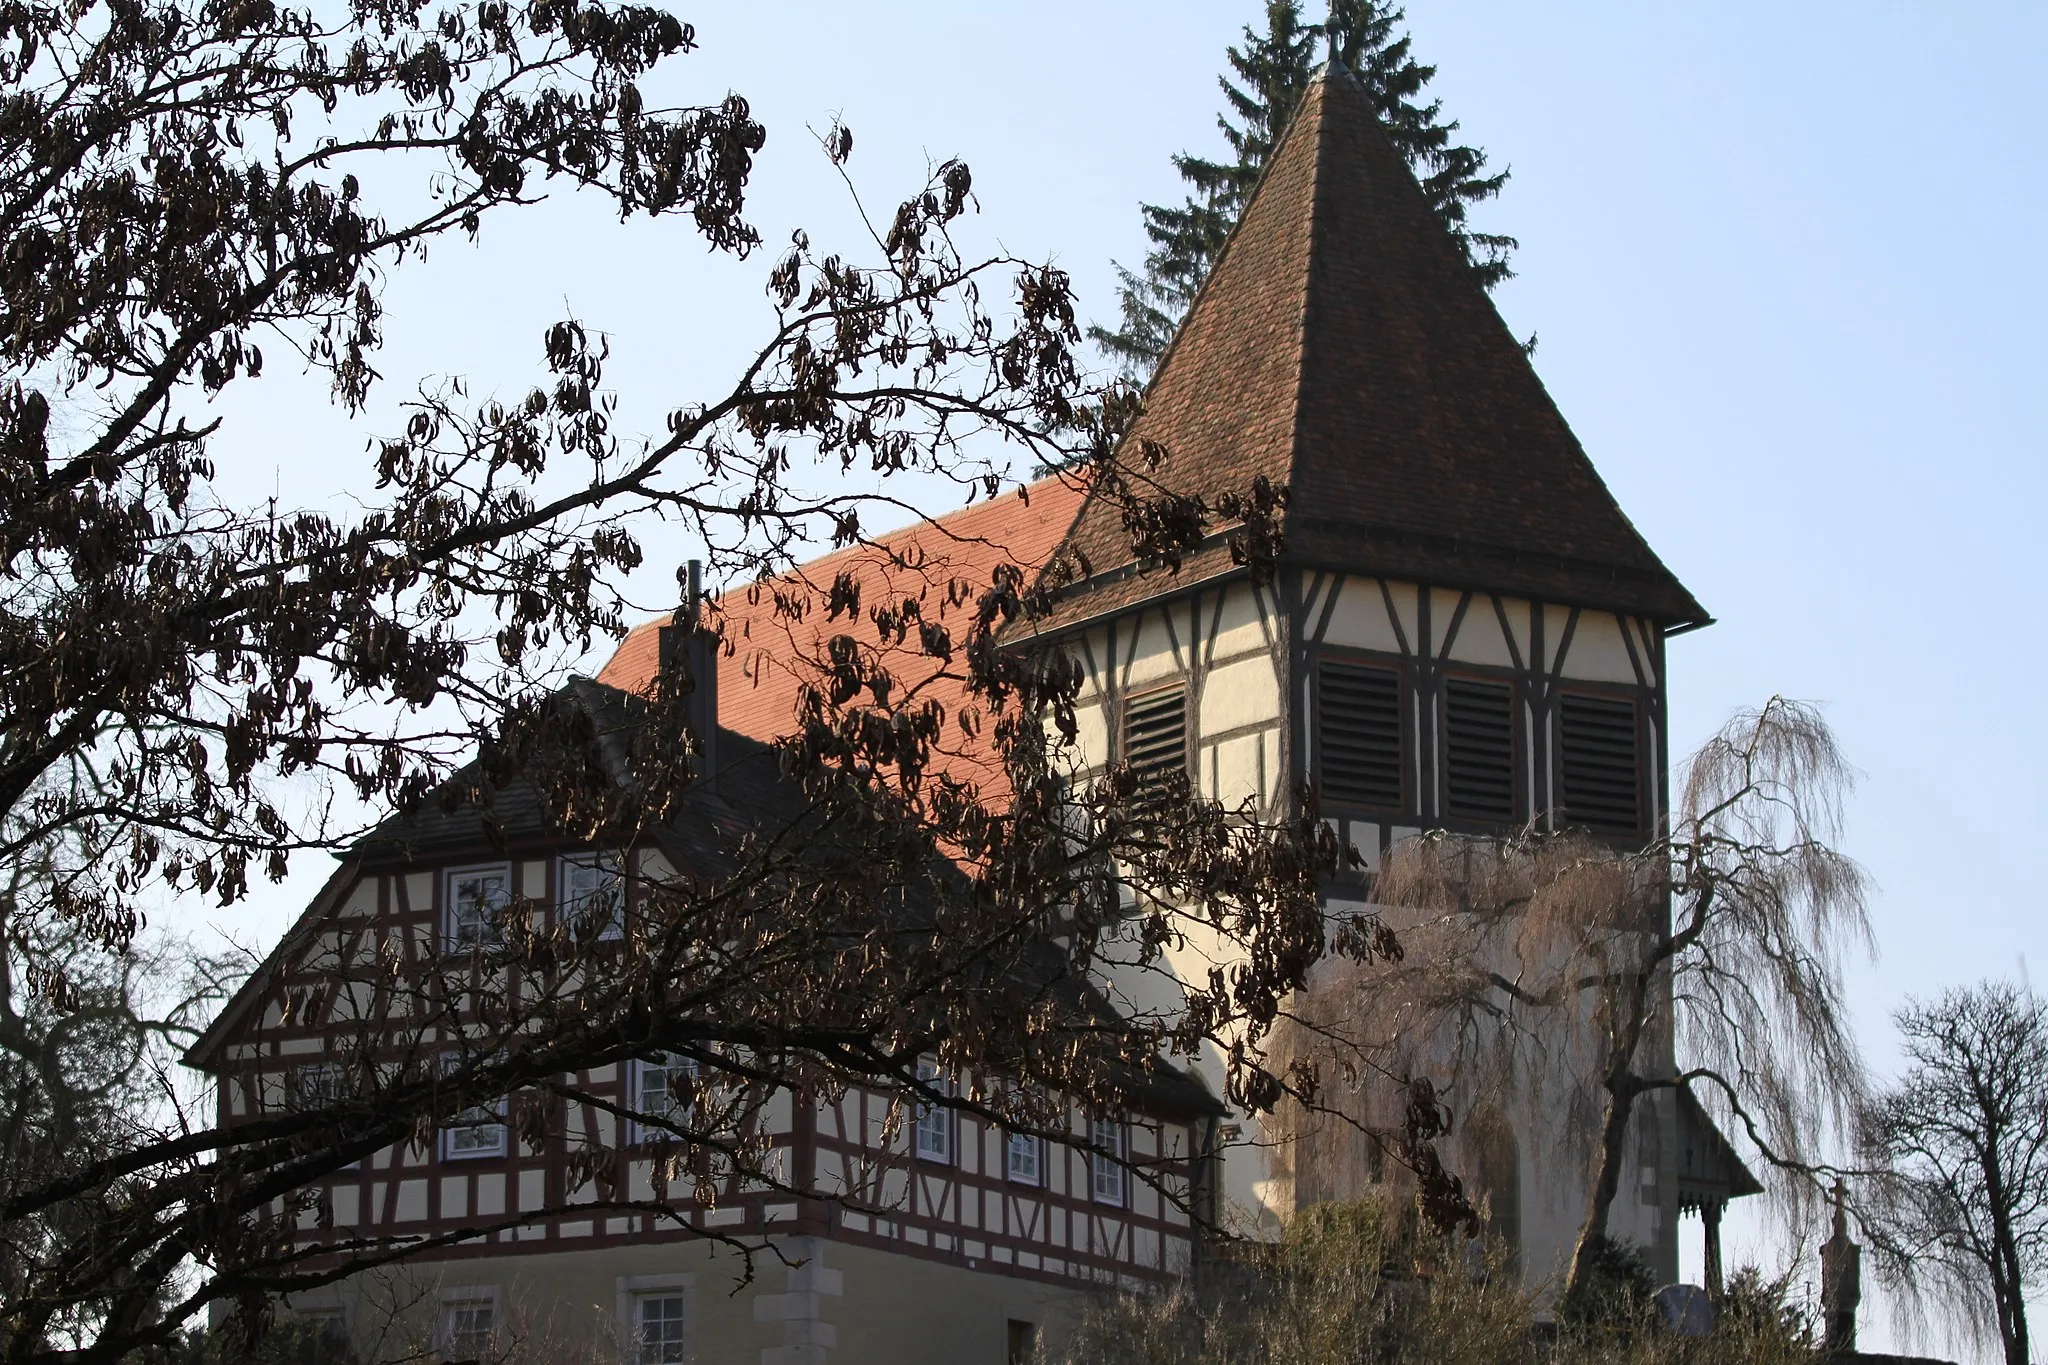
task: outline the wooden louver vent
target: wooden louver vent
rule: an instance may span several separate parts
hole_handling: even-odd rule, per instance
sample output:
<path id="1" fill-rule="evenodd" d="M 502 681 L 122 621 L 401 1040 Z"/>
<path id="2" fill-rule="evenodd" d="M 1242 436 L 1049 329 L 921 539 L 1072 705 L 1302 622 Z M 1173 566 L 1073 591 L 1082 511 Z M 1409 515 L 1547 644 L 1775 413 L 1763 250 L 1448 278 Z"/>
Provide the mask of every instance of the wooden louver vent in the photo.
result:
<path id="1" fill-rule="evenodd" d="M 1509 684 L 1454 677 L 1446 679 L 1444 698 L 1444 791 L 1446 815 L 1458 818 L 1505 824 L 1517 820 L 1514 772 L 1515 764 L 1513 691 Z"/>
<path id="2" fill-rule="evenodd" d="M 1187 741 L 1186 691 L 1180 687 L 1134 698 L 1125 705 L 1124 758 L 1137 777 L 1141 792 L 1156 795 L 1165 791 L 1172 775 L 1185 770 Z"/>
<path id="3" fill-rule="evenodd" d="M 1318 667 L 1318 717 L 1321 758 L 1320 784 L 1323 798 L 1329 805 L 1397 811 L 1404 809 L 1400 678 L 1394 669 L 1324 659 Z"/>
<path id="4" fill-rule="evenodd" d="M 1566 821 L 1604 833 L 1636 833 L 1642 829 L 1642 784 L 1636 703 L 1628 699 L 1566 693 L 1559 696 L 1559 752 L 1562 802 Z"/>

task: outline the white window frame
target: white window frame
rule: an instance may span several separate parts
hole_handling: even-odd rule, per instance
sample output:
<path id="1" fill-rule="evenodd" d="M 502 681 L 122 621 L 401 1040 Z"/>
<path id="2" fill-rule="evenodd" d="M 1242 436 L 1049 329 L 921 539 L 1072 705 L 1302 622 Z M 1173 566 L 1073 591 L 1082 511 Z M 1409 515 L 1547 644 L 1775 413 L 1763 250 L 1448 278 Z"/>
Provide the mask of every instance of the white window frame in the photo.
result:
<path id="1" fill-rule="evenodd" d="M 449 869 L 444 876 L 445 905 L 444 928 L 446 941 L 453 946 L 488 946 L 502 940 L 502 914 L 515 897 L 514 869 L 509 862 L 496 863 Z M 473 922 L 465 923 L 462 917 L 459 887 L 464 879 L 491 876 L 500 876 L 504 887 L 502 901 L 489 908 L 496 923 Z"/>
<path id="2" fill-rule="evenodd" d="M 435 1339 L 437 1349 L 445 1356 L 463 1359 L 487 1359 L 502 1327 L 499 1318 L 500 1296 L 499 1288 L 494 1285 L 451 1288 L 440 1291 L 436 1308 Z M 480 1307 L 488 1309 L 490 1316 L 484 1350 L 458 1354 L 454 1324 L 456 1314 Z"/>
<path id="3" fill-rule="evenodd" d="M 1012 1183 L 1037 1187 L 1044 1185 L 1044 1143 L 1037 1135 L 1021 1133 L 1009 1133 L 1004 1148 L 1004 1170 L 1006 1180 Z M 1029 1173 L 1020 1173 L 1018 1157 L 1028 1153 Z"/>
<path id="4" fill-rule="evenodd" d="M 639 1306 L 652 1299 L 681 1298 L 684 1306 L 683 1329 L 683 1361 L 695 1360 L 694 1328 L 697 1322 L 693 1275 L 683 1274 L 620 1277 L 616 1283 L 616 1335 L 620 1365 L 642 1365 Z"/>
<path id="5" fill-rule="evenodd" d="M 336 1106 L 351 1097 L 346 1070 L 341 1062 L 330 1060 L 296 1065 L 290 1070 L 288 1102 L 300 1110 L 315 1106 L 325 1108 Z M 339 1169 L 351 1171 L 359 1169 L 362 1162 L 356 1160 Z"/>
<path id="6" fill-rule="evenodd" d="M 509 1153 L 508 1104 L 506 1097 L 501 1096 L 494 1101 L 465 1110 L 453 1116 L 441 1129 L 441 1151 L 444 1160 L 461 1161 L 504 1157 Z M 457 1147 L 458 1135 L 494 1129 L 496 1136 L 495 1145 L 490 1147 L 479 1146 L 463 1149 Z M 447 1055 L 441 1060 L 444 1073 L 460 1066 L 462 1059 L 459 1055 Z"/>
<path id="7" fill-rule="evenodd" d="M 648 1071 L 679 1072 L 695 1078 L 701 1072 L 695 1059 L 678 1056 L 671 1058 L 636 1058 L 627 1063 L 629 1070 L 628 1101 L 631 1108 L 638 1114 L 647 1114 L 646 1079 Z M 672 1139 L 674 1135 L 660 1127 L 643 1123 L 638 1116 L 630 1122 L 630 1139 L 634 1144 Z M 672 1098 L 664 1113 L 681 1121 L 687 1121 L 695 1109 L 694 1103 L 680 1106 L 674 1105 Z"/>
<path id="8" fill-rule="evenodd" d="M 1123 1207 L 1128 1202 L 1129 1174 L 1125 1163 L 1128 1150 L 1127 1130 L 1123 1119 L 1091 1119 L 1090 1130 L 1091 1145 L 1095 1150 L 1089 1151 L 1090 1191 L 1092 1202 Z"/>
<path id="9" fill-rule="evenodd" d="M 599 850 L 560 857 L 557 864 L 558 912 L 562 923 L 574 925 L 587 915 L 586 906 L 603 888 L 578 891 L 576 883 L 578 875 L 594 872 L 610 879 L 610 889 L 616 896 L 616 904 L 594 936 L 599 941 L 623 938 L 627 883 L 625 854 L 617 850 Z"/>
<path id="10" fill-rule="evenodd" d="M 330 1108 L 348 1099 L 345 1072 L 340 1063 L 329 1060 L 296 1064 L 291 1069 L 289 1103 L 298 1108 Z"/>
<path id="11" fill-rule="evenodd" d="M 953 1110 L 946 1106 L 919 1102 L 916 1108 L 912 1137 L 913 1154 L 917 1159 L 945 1165 L 953 1164 L 957 1145 Z M 934 1083 L 934 1088 L 950 1094 L 950 1088 L 944 1081 L 934 1060 L 921 1057 L 916 1068 L 919 1081 Z"/>

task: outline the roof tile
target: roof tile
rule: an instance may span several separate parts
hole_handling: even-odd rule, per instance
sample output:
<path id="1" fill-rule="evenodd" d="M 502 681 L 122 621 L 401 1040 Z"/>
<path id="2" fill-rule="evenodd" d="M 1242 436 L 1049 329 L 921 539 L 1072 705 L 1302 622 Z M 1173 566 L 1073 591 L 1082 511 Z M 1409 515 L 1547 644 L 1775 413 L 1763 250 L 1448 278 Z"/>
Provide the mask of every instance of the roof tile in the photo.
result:
<path id="1" fill-rule="evenodd" d="M 1068 530 L 1082 499 L 1079 484 L 1072 478 L 1052 476 L 995 498 L 806 563 L 771 583 L 730 589 L 714 599 L 715 615 L 728 647 L 720 658 L 718 708 L 722 728 L 770 743 L 793 732 L 800 689 L 819 676 L 816 663 L 828 638 L 844 632 L 879 652 L 905 696 L 935 699 L 953 722 L 970 699 L 961 662 L 945 665 L 921 651 L 915 633 L 901 646 L 883 639 L 871 611 L 888 600 L 917 597 L 926 619 L 946 623 L 956 642 L 966 634 L 964 621 L 999 565 L 1011 564 L 1030 577 L 1047 561 Z M 599 681 L 629 692 L 646 692 L 656 673 L 659 628 L 667 617 L 634 628 L 598 674 Z M 947 750 L 934 759 L 937 769 L 998 795 L 1002 776 L 980 744 L 949 722 Z M 856 621 L 826 619 L 822 604 L 837 575 L 850 572 L 861 586 L 861 611 Z M 776 590 L 809 597 L 813 609 L 798 620 L 776 609 Z M 969 594 L 964 605 L 948 605 L 947 588 L 962 583 Z"/>
<path id="2" fill-rule="evenodd" d="M 1244 489 L 1261 473 L 1292 492 L 1282 523 L 1286 561 L 1640 613 L 1670 625 L 1704 623 L 1705 613 L 1624 516 L 1373 113 L 1368 93 L 1348 71 L 1332 65 L 1313 84 L 1152 383 L 1134 436 L 1156 440 L 1169 452 L 1156 478 L 1166 489 L 1209 497 Z M 1102 579 L 1131 564 L 1119 510 L 1107 499 L 1093 499 L 1081 511 L 1072 539 Z M 1061 610 L 1055 625 L 1099 613 L 1097 594 L 1083 589 Z"/>

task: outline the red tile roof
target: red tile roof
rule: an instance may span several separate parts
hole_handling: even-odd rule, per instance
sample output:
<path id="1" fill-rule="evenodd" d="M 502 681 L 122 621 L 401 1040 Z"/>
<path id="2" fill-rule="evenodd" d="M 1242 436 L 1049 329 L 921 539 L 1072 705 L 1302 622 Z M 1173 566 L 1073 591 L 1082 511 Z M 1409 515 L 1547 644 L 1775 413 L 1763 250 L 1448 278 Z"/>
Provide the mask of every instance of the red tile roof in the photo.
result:
<path id="1" fill-rule="evenodd" d="M 1314 82 L 1147 393 L 1147 408 L 1133 435 L 1155 439 L 1170 451 L 1158 480 L 1177 492 L 1210 495 L 1245 490 L 1260 473 L 1292 492 L 1283 522 L 1286 561 L 1635 612 L 1672 626 L 1704 623 L 1705 612 L 1651 550 L 1617 505 L 1376 119 L 1367 93 L 1349 72 L 1335 65 Z M 1130 550 L 1118 508 L 1101 499 L 1083 507 L 1072 540 L 1101 578 L 1101 594 L 1083 590 L 1063 605 L 1055 623 L 1080 620 L 1129 595 Z"/>
<path id="2" fill-rule="evenodd" d="M 768 743 L 791 733 L 801 686 L 818 678 L 815 665 L 828 638 L 844 632 L 878 653 L 908 700 L 936 699 L 948 714 L 946 752 L 937 759 L 939 769 L 994 793 L 1000 778 L 985 749 L 961 730 L 956 718 L 968 698 L 960 662 L 947 665 L 921 652 L 915 632 L 903 645 L 884 637 L 873 616 L 874 609 L 914 596 L 926 620 L 945 623 L 957 644 L 966 634 L 965 619 L 998 566 L 1007 563 L 1022 569 L 1027 580 L 1047 561 L 1070 526 L 1082 500 L 1078 481 L 1052 476 L 998 497 L 812 561 L 767 585 L 731 588 L 714 599 L 714 613 L 728 646 L 719 665 L 719 717 L 722 727 Z M 666 616 L 631 630 L 599 673 L 597 680 L 628 691 L 645 692 L 655 678 L 659 628 Z M 823 602 L 840 573 L 850 573 L 862 588 L 858 617 L 827 620 Z M 809 599 L 809 612 L 797 619 L 776 610 L 776 591 Z M 949 603 L 948 587 L 965 585 L 965 603 Z"/>

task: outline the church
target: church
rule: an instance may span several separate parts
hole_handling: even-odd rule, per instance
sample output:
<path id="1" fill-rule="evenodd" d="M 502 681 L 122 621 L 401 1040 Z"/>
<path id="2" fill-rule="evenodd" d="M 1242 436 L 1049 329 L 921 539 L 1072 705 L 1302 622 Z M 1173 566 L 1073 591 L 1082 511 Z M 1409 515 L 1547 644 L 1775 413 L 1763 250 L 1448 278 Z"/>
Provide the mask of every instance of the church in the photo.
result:
<path id="1" fill-rule="evenodd" d="M 1210 495 L 1265 479 L 1287 489 L 1276 572 L 1254 576 L 1215 535 L 1171 574 L 1139 572 L 1116 512 L 1075 480 L 1053 477 L 805 567 L 809 578 L 885 577 L 916 554 L 950 554 L 962 575 L 1038 567 L 1076 550 L 1089 573 L 1016 647 L 1064 649 L 1085 675 L 1078 742 L 1082 766 L 1185 771 L 1198 794 L 1281 820 L 1307 784 L 1366 876 L 1328 894 L 1333 911 L 1368 896 L 1370 869 L 1399 841 L 1430 829 L 1482 834 L 1530 824 L 1580 826 L 1621 842 L 1655 837 L 1668 807 L 1667 640 L 1711 620 L 1624 515 L 1389 141 L 1356 78 L 1334 64 L 1317 75 L 1150 387 L 1135 438 L 1171 452 L 1155 477 L 1177 491 Z M 449 1358 L 755 1361 L 768 1365 L 1022 1361 L 1091 1291 L 1172 1280 L 1222 1231 L 1266 1235 L 1313 1193 L 1291 1178 L 1258 1118 L 1223 1105 L 1220 1057 L 1149 1073 L 1121 1117 L 1083 1121 L 1089 1152 L 1028 1144 L 966 1119 L 889 1127 L 856 1095 L 834 1105 L 770 1107 L 795 1171 L 828 1196 L 857 1165 L 885 1172 L 886 1212 L 836 1214 L 768 1194 L 695 1211 L 681 1190 L 672 1217 L 577 1217 L 561 1154 L 527 1149 L 505 1110 L 470 1113 L 433 1143 L 386 1150 L 331 1178 L 323 1195 L 336 1223 L 417 1238 L 482 1214 L 520 1225 L 416 1258 L 387 1283 L 324 1289 L 291 1301 L 367 1361 L 393 1353 L 396 1332 Z M 217 1078 L 222 1121 L 260 1111 L 281 1090 L 320 1084 L 321 1031 L 288 1007 L 276 983 L 336 934 L 458 935 L 494 896 L 568 908 L 599 894 L 603 862 L 513 820 L 498 840 L 462 816 L 437 813 L 364 842 L 187 1058 Z M 785 797 L 759 755 L 789 728 L 811 638 L 734 591 L 720 605 L 726 649 L 703 660 L 705 724 L 738 777 L 658 851 L 667 868 L 717 860 L 719 823 Z M 1668 1094 L 1641 1109 L 1612 1229 L 1675 1281 L 1681 1213 L 1703 1214 L 1712 1276 L 1721 1207 L 1758 1186 L 1702 1112 Z M 1506 1114 L 1484 1186 L 1496 1222 L 1532 1283 L 1561 1268 L 1585 1204 L 1586 1172 L 1556 1149 L 1540 1113 Z M 630 633 L 599 674 L 564 693 L 598 723 L 625 724 L 664 663 L 661 622 Z M 630 1110 L 677 1083 L 657 1059 L 583 1078 Z M 1160 978 L 1102 963 L 1102 998 L 1130 1008 L 1172 1008 Z M 696 1232 L 714 1228 L 782 1249 L 754 1281 L 736 1289 L 733 1256 Z M 1183 980 L 1207 975 L 1215 946 L 1189 941 L 1168 956 Z M 624 1143 L 623 1117 L 594 1110 L 580 1120 Z"/>

